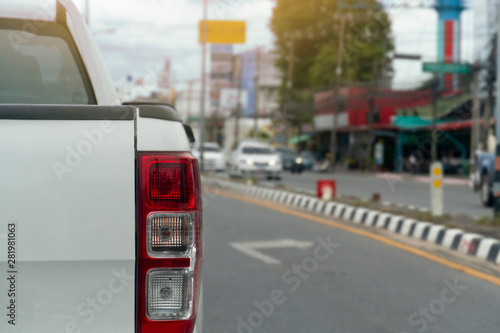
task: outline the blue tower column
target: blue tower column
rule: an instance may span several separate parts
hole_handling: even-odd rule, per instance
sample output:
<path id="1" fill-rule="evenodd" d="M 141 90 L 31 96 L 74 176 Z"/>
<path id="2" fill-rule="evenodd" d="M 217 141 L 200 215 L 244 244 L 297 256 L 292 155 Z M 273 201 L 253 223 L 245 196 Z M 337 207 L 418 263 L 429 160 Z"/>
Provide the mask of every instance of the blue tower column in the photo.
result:
<path id="1" fill-rule="evenodd" d="M 438 23 L 438 62 L 452 63 L 453 62 L 460 62 L 460 47 L 461 31 L 460 16 L 465 7 L 462 0 L 437 0 L 435 7 L 438 13 L 439 22 Z M 459 87 L 459 77 L 455 74 L 443 74 L 440 79 L 440 84 L 443 91 L 448 92 L 458 91 Z"/>

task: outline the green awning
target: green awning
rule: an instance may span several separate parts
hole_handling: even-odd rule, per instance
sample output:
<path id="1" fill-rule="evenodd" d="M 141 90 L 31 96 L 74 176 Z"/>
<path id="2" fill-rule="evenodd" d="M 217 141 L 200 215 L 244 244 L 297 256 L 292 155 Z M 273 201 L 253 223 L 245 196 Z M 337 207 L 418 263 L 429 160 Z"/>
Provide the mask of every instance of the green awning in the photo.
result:
<path id="1" fill-rule="evenodd" d="M 405 129 L 417 127 L 421 127 L 430 125 L 432 124 L 432 120 L 422 118 L 418 116 L 399 116 L 394 119 L 392 123 L 397 127 Z"/>
<path id="2" fill-rule="evenodd" d="M 300 142 L 306 141 L 311 139 L 313 136 L 313 134 L 302 134 L 302 135 L 295 137 L 293 137 L 288 140 L 288 144 L 294 145 Z"/>

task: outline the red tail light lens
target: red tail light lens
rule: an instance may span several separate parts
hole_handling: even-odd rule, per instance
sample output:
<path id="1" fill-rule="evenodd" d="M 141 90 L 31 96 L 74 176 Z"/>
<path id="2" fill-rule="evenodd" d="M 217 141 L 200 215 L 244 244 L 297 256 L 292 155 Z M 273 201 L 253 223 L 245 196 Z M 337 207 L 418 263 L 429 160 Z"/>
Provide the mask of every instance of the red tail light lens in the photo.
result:
<path id="1" fill-rule="evenodd" d="M 143 163 L 145 163 L 146 174 L 144 179 L 147 196 L 147 202 L 152 207 L 164 209 L 185 209 L 192 210 L 198 208 L 200 203 L 195 201 L 200 199 L 197 195 L 195 187 L 198 176 L 197 162 L 193 157 L 187 156 L 183 158 L 179 155 L 170 156 L 163 158 L 159 158 L 159 156 L 143 155 Z"/>
<path id="2" fill-rule="evenodd" d="M 185 153 L 151 153 L 138 153 L 138 196 L 137 287 L 137 332 L 142 333 L 173 332 L 192 332 L 195 324 L 199 299 L 200 277 L 199 271 L 201 266 L 202 250 L 202 232 L 201 193 L 198 163 L 192 155 Z"/>

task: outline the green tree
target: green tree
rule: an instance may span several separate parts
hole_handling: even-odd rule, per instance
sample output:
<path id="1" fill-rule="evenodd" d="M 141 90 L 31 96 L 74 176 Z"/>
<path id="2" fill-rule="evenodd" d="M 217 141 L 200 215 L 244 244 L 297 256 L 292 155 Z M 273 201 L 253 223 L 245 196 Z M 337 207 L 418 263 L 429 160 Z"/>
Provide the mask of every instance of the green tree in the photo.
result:
<path id="1" fill-rule="evenodd" d="M 285 83 L 288 79 L 287 72 L 292 49 L 294 54 L 294 73 L 292 79 L 294 90 L 309 89 L 318 90 L 331 88 L 335 79 L 338 49 L 340 39 L 339 32 L 339 25 L 342 15 L 348 15 L 344 37 L 342 82 L 369 82 L 375 78 L 390 77 L 392 72 L 389 55 L 393 48 L 393 43 L 391 35 L 391 23 L 387 13 L 382 10 L 347 10 L 338 8 L 338 0 L 278 0 L 271 21 L 271 28 L 276 37 L 276 46 L 279 57 L 277 64 L 284 74 L 282 92 L 285 92 Z M 371 4 L 377 4 L 377 0 L 372 0 Z"/>

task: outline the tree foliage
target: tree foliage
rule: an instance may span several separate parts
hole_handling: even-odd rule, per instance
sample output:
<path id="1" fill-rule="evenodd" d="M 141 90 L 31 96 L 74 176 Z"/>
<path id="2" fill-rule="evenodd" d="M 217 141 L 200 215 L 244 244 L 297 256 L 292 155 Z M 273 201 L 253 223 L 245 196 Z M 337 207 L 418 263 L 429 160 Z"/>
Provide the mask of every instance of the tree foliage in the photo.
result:
<path id="1" fill-rule="evenodd" d="M 294 72 L 292 80 L 294 89 L 310 89 L 317 90 L 331 88 L 335 80 L 335 76 L 340 38 L 340 23 L 343 15 L 346 20 L 344 35 L 344 46 L 341 53 L 343 58 L 342 73 L 342 80 L 343 84 L 350 82 L 368 82 L 375 78 L 390 77 L 392 72 L 389 56 L 393 49 L 393 43 L 391 33 L 391 23 L 387 13 L 382 10 L 348 10 L 338 8 L 338 0 L 278 0 L 271 21 L 271 28 L 276 38 L 276 47 L 280 57 L 277 64 L 283 73 L 283 89 L 288 78 L 287 73 L 292 47 L 294 55 Z M 377 4 L 376 0 L 371 0 L 372 4 Z"/>

